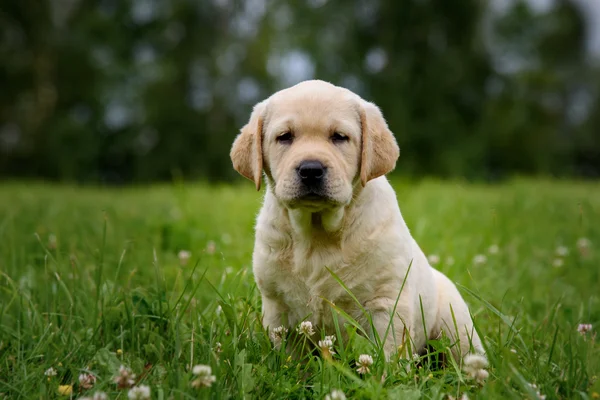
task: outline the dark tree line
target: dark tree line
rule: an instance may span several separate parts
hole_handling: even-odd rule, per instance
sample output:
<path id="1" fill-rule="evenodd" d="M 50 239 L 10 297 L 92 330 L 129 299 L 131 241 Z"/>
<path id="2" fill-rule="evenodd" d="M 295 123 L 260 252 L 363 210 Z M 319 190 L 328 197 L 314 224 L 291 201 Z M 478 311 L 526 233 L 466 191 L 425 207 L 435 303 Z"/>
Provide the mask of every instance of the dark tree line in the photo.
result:
<path id="1" fill-rule="evenodd" d="M 486 179 L 521 174 L 597 177 L 600 172 L 600 109 L 598 61 L 586 49 L 584 13 L 570 1 L 562 0 L 549 10 L 537 13 L 522 1 L 500 12 L 481 0 L 378 0 L 319 0 L 297 1 L 267 0 L 123 0 L 0 0 L 0 178 L 30 177 L 81 182 L 140 182 L 171 179 L 176 176 L 217 180 L 235 177 L 228 158 L 230 144 L 255 103 L 276 90 L 306 78 L 317 77 L 350 88 L 381 106 L 403 150 L 398 173 Z"/>

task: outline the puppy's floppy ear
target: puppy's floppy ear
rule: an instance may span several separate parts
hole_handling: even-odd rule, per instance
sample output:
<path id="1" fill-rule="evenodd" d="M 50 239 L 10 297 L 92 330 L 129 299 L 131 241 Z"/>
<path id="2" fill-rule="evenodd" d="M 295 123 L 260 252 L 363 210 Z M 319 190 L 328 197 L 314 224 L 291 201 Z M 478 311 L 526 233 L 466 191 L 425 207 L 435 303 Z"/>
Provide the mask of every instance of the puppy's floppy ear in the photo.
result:
<path id="1" fill-rule="evenodd" d="M 264 101 L 255 105 L 249 121 L 241 130 L 241 132 L 236 138 L 233 144 L 230 154 L 234 169 L 243 176 L 255 182 L 256 190 L 260 190 L 263 163 L 262 148 L 263 122 L 266 106 Z"/>
<path id="2" fill-rule="evenodd" d="M 359 109 L 362 128 L 362 150 L 360 170 L 361 185 L 365 186 L 367 182 L 378 177 L 386 174 L 394 169 L 397 160 L 399 156 L 400 150 L 393 134 L 389 129 L 387 124 L 381 112 L 377 106 L 372 103 L 361 100 Z"/>

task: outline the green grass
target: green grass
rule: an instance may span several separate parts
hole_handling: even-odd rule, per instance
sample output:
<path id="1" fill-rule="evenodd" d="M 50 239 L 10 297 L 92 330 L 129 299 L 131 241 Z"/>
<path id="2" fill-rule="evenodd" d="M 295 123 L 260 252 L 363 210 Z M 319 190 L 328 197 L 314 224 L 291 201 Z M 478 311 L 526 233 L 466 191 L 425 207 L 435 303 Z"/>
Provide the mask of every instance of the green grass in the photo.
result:
<path id="1" fill-rule="evenodd" d="M 468 379 L 453 362 L 440 368 L 426 356 L 419 365 L 403 360 L 385 363 L 369 339 L 353 334 L 351 325 L 339 327 L 351 331 L 350 341 L 336 344 L 336 355 L 331 362 L 316 355 L 298 361 L 273 348 L 260 325 L 260 300 L 251 272 L 254 219 L 262 201 L 251 185 L 212 187 L 194 184 L 116 189 L 102 189 L 18 183 L 3 184 L 0 193 L 0 398 L 58 398 L 58 385 L 73 384 L 73 398 L 88 394 L 78 384 L 78 375 L 89 370 L 98 378 L 94 389 L 107 392 L 110 398 L 127 399 L 127 393 L 118 390 L 112 379 L 121 364 L 130 367 L 151 390 L 153 398 L 255 398 L 259 399 L 322 398 L 336 387 L 350 398 L 445 398 L 466 393 L 472 398 L 536 398 L 531 382 L 548 398 L 599 398 L 600 350 L 594 336 L 600 321 L 600 188 L 597 184 L 520 180 L 498 186 L 428 182 L 395 184 L 403 215 L 426 254 L 440 255 L 439 269 L 455 281 L 469 304 L 490 356 L 490 376 L 483 386 Z M 210 388 L 192 389 L 190 365 L 209 364 L 217 380 Z M 353 362 L 364 352 L 375 356 L 370 375 L 360 377 Z M 576 331 L 579 323 L 592 323 L 595 329 L 584 337 Z M 178 252 L 184 248 L 193 254 L 187 265 L 179 265 Z M 581 252 L 576 242 L 585 236 L 591 245 Z M 570 252 L 561 258 L 555 253 L 558 246 L 566 246 Z M 488 257 L 484 264 L 474 264 L 473 258 L 480 253 Z M 442 340 L 431 344 L 442 353 L 448 343 Z M 43 372 L 54 367 L 58 374 L 47 379 Z M 498 254 L 489 254 L 489 246 L 499 246 Z"/>

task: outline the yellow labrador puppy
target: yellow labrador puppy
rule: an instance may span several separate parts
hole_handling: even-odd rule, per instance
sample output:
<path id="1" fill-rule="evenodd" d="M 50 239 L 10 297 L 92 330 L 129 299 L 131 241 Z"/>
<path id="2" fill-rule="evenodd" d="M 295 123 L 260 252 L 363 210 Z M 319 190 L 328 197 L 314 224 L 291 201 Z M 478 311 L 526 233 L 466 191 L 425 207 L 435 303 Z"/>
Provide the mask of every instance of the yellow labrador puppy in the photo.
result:
<path id="1" fill-rule="evenodd" d="M 379 109 L 350 91 L 322 81 L 307 81 L 278 92 L 255 106 L 249 121 L 235 140 L 230 154 L 234 168 L 260 188 L 263 172 L 267 186 L 263 205 L 257 220 L 253 265 L 254 275 L 262 296 L 263 325 L 270 330 L 283 325 L 292 329 L 305 319 L 328 334 L 335 333 L 330 301 L 354 318 L 372 335 L 371 326 L 365 313 L 369 313 L 388 358 L 409 340 L 414 353 L 422 351 L 428 338 L 436 338 L 443 332 L 460 343 L 452 349 L 456 359 L 470 351 L 483 352 L 481 342 L 474 328 L 468 308 L 455 286 L 447 277 L 430 266 L 424 254 L 412 237 L 401 215 L 394 191 L 384 175 L 394 169 L 399 153 L 399 148 Z M 335 279 L 332 271 L 358 299 L 359 305 Z"/>

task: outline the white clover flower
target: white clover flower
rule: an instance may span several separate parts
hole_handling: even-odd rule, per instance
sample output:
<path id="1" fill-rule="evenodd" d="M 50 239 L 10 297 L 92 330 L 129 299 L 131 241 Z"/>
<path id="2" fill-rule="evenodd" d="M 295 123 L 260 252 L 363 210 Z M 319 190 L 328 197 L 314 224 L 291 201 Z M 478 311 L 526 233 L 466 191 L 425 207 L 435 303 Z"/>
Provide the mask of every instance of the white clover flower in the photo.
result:
<path id="1" fill-rule="evenodd" d="M 436 254 L 432 254 L 428 256 L 428 260 L 431 265 L 435 265 L 439 263 L 440 261 L 440 257 Z"/>
<path id="2" fill-rule="evenodd" d="M 191 382 L 191 386 L 195 388 L 208 387 L 212 386 L 212 383 L 216 382 L 216 377 L 212 373 L 212 368 L 207 365 L 197 365 L 192 368 L 192 373 L 198 377 Z"/>
<path id="3" fill-rule="evenodd" d="M 188 262 L 191 257 L 191 252 L 186 250 L 180 250 L 178 254 L 180 265 L 184 266 L 187 265 Z"/>
<path id="4" fill-rule="evenodd" d="M 565 246 L 558 246 L 556 249 L 556 254 L 561 257 L 564 257 L 568 255 L 569 253 L 569 249 Z"/>
<path id="5" fill-rule="evenodd" d="M 324 400 L 346 400 L 346 397 L 343 391 L 336 389 L 335 389 L 331 391 L 331 393 L 325 396 Z"/>
<path id="6" fill-rule="evenodd" d="M 358 359 L 357 364 L 359 367 L 356 371 L 360 374 L 364 374 L 369 373 L 369 368 L 373 363 L 373 359 L 370 355 L 366 354 L 361 354 Z"/>
<path id="7" fill-rule="evenodd" d="M 334 341 L 326 338 L 323 340 L 318 341 L 318 345 L 321 350 L 324 354 L 325 355 L 334 355 L 335 353 L 333 346 L 334 345 Z"/>
<path id="8" fill-rule="evenodd" d="M 210 367 L 211 366 L 199 364 L 201 365 L 196 365 L 192 368 L 192 372 L 194 375 L 203 376 L 210 375 L 212 372 L 212 368 Z"/>
<path id="9" fill-rule="evenodd" d="M 288 332 L 288 330 L 287 328 L 283 326 L 280 326 L 273 329 L 272 333 L 281 337 L 285 336 Z"/>
<path id="10" fill-rule="evenodd" d="M 195 379 L 191 382 L 191 386 L 196 389 L 202 388 L 205 387 L 211 387 L 214 382 L 216 381 L 216 377 L 214 375 L 210 375 L 210 376 L 203 377 L 199 377 Z"/>
<path id="11" fill-rule="evenodd" d="M 215 345 L 214 351 L 217 353 L 221 353 L 222 351 L 222 344 L 220 342 L 216 342 Z"/>
<path id="12" fill-rule="evenodd" d="M 485 379 L 487 379 L 489 375 L 488 371 L 484 369 L 475 369 L 473 370 L 465 370 L 469 378 L 473 379 L 479 383 L 484 383 Z"/>
<path id="13" fill-rule="evenodd" d="M 206 247 L 206 253 L 211 255 L 215 253 L 216 249 L 216 244 L 215 242 L 211 240 L 212 241 L 208 241 Z"/>
<path id="14" fill-rule="evenodd" d="M 337 338 L 333 335 L 328 335 L 330 336 L 325 336 L 323 340 L 319 340 L 318 342 L 318 346 L 321 350 L 323 356 L 325 357 L 329 357 L 332 355 L 336 354 L 333 346 Z"/>
<path id="15" fill-rule="evenodd" d="M 564 264 L 564 262 L 562 258 L 555 258 L 553 261 L 552 265 L 556 268 L 562 267 Z"/>
<path id="16" fill-rule="evenodd" d="M 481 383 L 485 381 L 489 376 L 489 374 L 487 370 L 483 369 L 478 369 L 474 375 L 474 379 L 478 382 Z"/>
<path id="17" fill-rule="evenodd" d="M 57 375 L 57 371 L 52 367 L 51 367 L 45 371 L 44 374 L 45 376 L 52 377 Z"/>
<path id="18" fill-rule="evenodd" d="M 469 377 L 475 380 L 480 383 L 482 383 L 489 377 L 489 373 L 484 369 L 488 367 L 488 363 L 487 359 L 483 356 L 478 354 L 468 354 L 463 361 L 463 368 Z"/>
<path id="19" fill-rule="evenodd" d="M 96 382 L 96 377 L 92 374 L 86 373 L 82 373 L 84 374 L 80 374 L 78 378 L 80 385 L 83 389 L 91 389 L 94 385 Z"/>
<path id="20" fill-rule="evenodd" d="M 479 254 L 475 256 L 474 255 L 473 262 L 476 265 L 481 265 L 486 263 L 487 261 L 487 257 L 483 254 Z"/>
<path id="21" fill-rule="evenodd" d="M 286 336 L 288 332 L 288 329 L 283 326 L 278 326 L 280 327 L 277 327 L 272 330 L 270 335 L 273 342 L 276 348 L 279 348 Z"/>
<path id="22" fill-rule="evenodd" d="M 297 329 L 298 333 L 304 335 L 308 337 L 309 337 L 315 334 L 312 323 L 309 321 L 303 321 L 299 326 Z"/>
<path id="23" fill-rule="evenodd" d="M 146 385 L 142 385 L 134 387 L 128 391 L 128 398 L 131 400 L 146 400 L 150 399 L 151 393 L 150 387 Z"/>
<path id="24" fill-rule="evenodd" d="M 119 369 L 119 374 L 113 378 L 114 381 L 119 389 L 130 388 L 134 386 L 136 377 L 129 368 L 124 367 L 126 366 L 121 365 Z"/>
<path id="25" fill-rule="evenodd" d="M 579 324 L 577 328 L 577 330 L 582 336 L 586 335 L 589 331 L 591 331 L 593 327 L 592 324 Z"/>
<path id="26" fill-rule="evenodd" d="M 589 239 L 585 237 L 582 237 L 577 240 L 577 247 L 580 249 L 585 248 L 589 248 L 591 245 L 591 243 Z"/>
<path id="27" fill-rule="evenodd" d="M 488 366 L 488 360 L 483 356 L 479 354 L 468 354 L 464 359 L 464 368 L 467 369 L 478 369 L 487 368 Z"/>
<path id="28" fill-rule="evenodd" d="M 455 261 L 455 260 L 452 256 L 448 256 L 446 259 L 446 263 L 449 267 L 450 266 L 454 265 Z"/>
<path id="29" fill-rule="evenodd" d="M 415 353 L 413 353 L 412 356 L 412 360 L 415 364 L 416 363 L 420 362 L 420 358 L 419 354 Z"/>
<path id="30" fill-rule="evenodd" d="M 359 356 L 358 362 L 362 364 L 362 365 L 366 365 L 369 366 L 373 364 L 373 357 L 367 354 L 363 354 Z"/>
<path id="31" fill-rule="evenodd" d="M 591 246 L 591 244 L 590 240 L 584 237 L 577 239 L 577 247 L 579 251 L 582 256 L 586 256 L 589 255 L 589 251 Z"/>
<path id="32" fill-rule="evenodd" d="M 492 244 L 488 249 L 489 254 L 497 254 L 499 251 L 499 246 L 496 244 Z"/>

